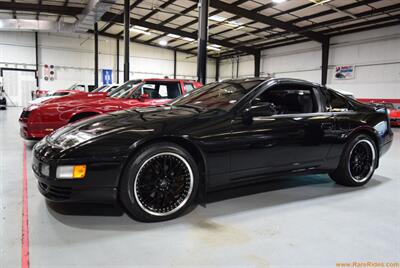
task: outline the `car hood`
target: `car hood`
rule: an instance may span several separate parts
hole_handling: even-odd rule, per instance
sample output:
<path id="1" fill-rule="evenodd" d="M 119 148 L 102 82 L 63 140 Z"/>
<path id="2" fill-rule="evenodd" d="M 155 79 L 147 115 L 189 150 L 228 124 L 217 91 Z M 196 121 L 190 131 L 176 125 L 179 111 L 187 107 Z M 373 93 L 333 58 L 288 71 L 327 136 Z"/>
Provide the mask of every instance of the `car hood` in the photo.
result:
<path id="1" fill-rule="evenodd" d="M 130 109 L 102 115 L 94 117 L 71 124 L 59 129 L 52 134 L 48 136 L 47 140 L 51 144 L 65 149 L 111 134 L 128 131 L 132 133 L 153 133 L 165 128 L 170 120 L 180 118 L 178 119 L 182 120 L 196 116 L 200 113 L 196 111 L 186 108 L 178 108 L 167 106 L 163 106 L 159 107 L 154 107 Z"/>
<path id="2" fill-rule="evenodd" d="M 400 110 L 396 110 L 390 109 L 390 118 L 400 118 Z"/>
<path id="3" fill-rule="evenodd" d="M 44 102 L 55 98 L 59 98 L 59 96 L 46 96 L 48 97 L 43 97 L 37 98 L 28 102 L 30 103 L 28 104 L 33 105 L 37 105 Z"/>
<path id="4" fill-rule="evenodd" d="M 85 102 L 99 99 L 103 99 L 107 97 L 107 93 L 101 93 L 103 92 L 97 93 L 78 92 L 80 93 L 75 93 L 70 95 L 57 98 L 46 101 L 45 104 L 67 103 L 71 101 L 74 106 L 76 101 Z"/>

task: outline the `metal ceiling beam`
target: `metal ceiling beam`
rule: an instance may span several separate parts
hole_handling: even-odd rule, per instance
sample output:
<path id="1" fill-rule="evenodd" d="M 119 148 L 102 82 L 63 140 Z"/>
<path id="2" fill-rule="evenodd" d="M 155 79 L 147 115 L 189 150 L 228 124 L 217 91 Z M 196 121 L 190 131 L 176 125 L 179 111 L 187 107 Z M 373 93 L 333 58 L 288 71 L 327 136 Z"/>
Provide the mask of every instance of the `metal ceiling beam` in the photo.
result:
<path id="1" fill-rule="evenodd" d="M 290 23 L 285 22 L 263 15 L 259 13 L 255 13 L 249 10 L 223 2 L 219 0 L 213 0 L 210 4 L 211 7 L 227 12 L 258 22 L 262 23 L 282 29 L 290 32 L 295 33 L 301 32 L 301 35 L 305 36 L 313 40 L 322 43 L 327 39 L 323 35 L 310 31 L 303 31 L 302 33 L 302 28 Z"/>
<path id="2" fill-rule="evenodd" d="M 197 8 L 197 4 L 195 4 L 191 6 L 182 11 L 181 14 L 178 14 L 174 15 L 161 23 L 159 24 L 164 25 L 178 18 L 182 15 L 184 15 L 196 9 Z M 158 39 L 166 36 L 168 34 L 163 34 L 159 36 L 157 36 L 146 41 L 146 42 L 150 43 L 153 42 Z M 180 27 L 177 28 L 180 29 Z"/>
<path id="3" fill-rule="evenodd" d="M 300 22 L 327 15 L 335 13 L 335 11 L 333 10 L 328 10 L 321 12 L 302 17 L 292 20 L 288 21 L 288 23 L 295 24 Z M 356 2 L 351 4 L 342 6 L 337 9 L 344 11 L 364 5 L 379 1 L 381 0 L 366 0 L 364 1 Z M 267 31 L 271 30 L 275 27 L 267 27 L 267 28 L 256 30 L 249 33 L 251 34 L 256 34 Z M 238 35 L 227 38 L 227 41 L 234 39 L 238 39 L 246 36 L 249 34 L 242 34 Z M 256 38 L 245 41 L 246 42 L 252 42 L 260 40 L 263 40 L 260 38 Z M 293 12 L 295 11 L 290 11 Z"/>
<path id="4" fill-rule="evenodd" d="M 75 17 L 83 11 L 83 8 L 77 7 L 68 7 L 52 5 L 42 5 L 40 6 L 36 4 L 32 4 L 16 2 L 1 2 L 0 10 L 24 11 L 31 12 L 42 12 L 55 14 L 71 16 Z"/>
<path id="5" fill-rule="evenodd" d="M 110 23 L 106 25 L 106 26 L 102 28 L 101 33 L 104 33 L 115 24 L 114 22 L 110 22 Z M 142 2 L 144 1 L 142 0 L 137 0 L 132 4 L 131 4 L 129 9 L 131 12 L 131 10 Z M 115 16 L 118 16 L 123 17 L 124 12 L 122 12 L 122 13 L 118 15 L 119 14 L 115 14 Z M 123 32 L 123 31 L 119 34 L 121 35 Z"/>
<path id="6" fill-rule="evenodd" d="M 314 3 L 308 3 L 303 5 L 284 11 L 271 15 L 271 17 L 275 17 L 293 12 L 309 7 L 314 5 Z M 270 3 L 270 4 L 259 7 L 251 10 L 253 12 L 259 12 L 268 8 L 270 8 L 274 6 L 273 3 Z M 233 29 L 227 29 L 213 34 L 209 36 L 213 36 L 223 34 L 230 31 L 235 30 Z M 252 34 L 252 32 L 248 33 L 245 33 L 238 35 L 238 38 L 244 37 L 250 35 L 248 34 Z M 233 20 L 241 18 L 239 16 L 235 16 L 235 17 L 229 19 L 229 20 Z M 242 26 L 250 25 L 254 22 L 250 22 L 245 24 Z M 233 39 L 231 37 L 227 39 Z M 262 30 L 265 31 L 265 29 Z M 270 29 L 271 31 L 273 30 L 271 29 Z M 254 30 L 257 31 L 259 30 Z"/>
<path id="7" fill-rule="evenodd" d="M 157 9 L 155 9 L 153 10 L 146 15 L 141 18 L 140 19 L 140 20 L 145 21 L 150 18 L 154 15 L 160 11 Z M 165 8 L 173 3 L 176 0 L 169 0 L 165 2 L 158 8 Z M 138 35 L 134 37 L 134 41 L 135 40 L 144 34 L 138 34 Z"/>
<path id="8" fill-rule="evenodd" d="M 341 23 L 353 20 L 346 17 L 339 17 L 341 18 L 332 19 L 324 22 L 318 23 L 313 24 L 309 26 L 303 27 L 303 31 L 307 31 L 318 28 L 333 25 L 331 24 L 336 24 Z M 355 14 L 359 19 L 360 19 L 381 13 L 390 11 L 391 10 L 400 9 L 400 4 L 396 4 L 394 5 L 388 6 L 381 8 L 379 8 L 368 11 Z M 281 37 L 287 34 L 288 33 L 279 33 L 277 34 L 273 34 L 266 37 L 268 38 L 274 38 Z M 256 39 L 247 40 L 243 42 L 238 43 L 238 45 L 240 45 L 244 43 L 250 43 L 259 40 L 259 38 L 254 38 Z M 261 47 L 265 44 L 260 44 L 262 45 L 257 45 L 259 48 L 264 49 Z M 364 24 L 368 24 L 370 22 L 364 22 Z M 325 30 L 320 33 L 325 34 Z M 268 42 L 266 42 L 265 45 L 268 45 Z"/>
<path id="9" fill-rule="evenodd" d="M 69 2 L 69 0 L 65 0 L 64 4 L 62 5 L 65 7 L 67 7 Z M 60 21 L 62 15 L 58 15 L 57 20 L 58 21 Z"/>
<path id="10" fill-rule="evenodd" d="M 135 40 L 134 43 L 136 43 L 150 46 L 158 48 L 161 48 L 173 51 L 175 50 L 178 52 L 187 54 L 195 56 L 198 54 L 185 50 L 181 49 L 174 49 L 170 47 L 161 47 L 158 45 L 153 44 L 149 44 L 143 41 L 139 40 Z M 123 37 L 115 34 L 107 33 L 103 33 L 99 32 L 99 36 L 102 36 L 116 39 L 121 40 L 123 40 Z M 93 30 L 89 30 L 88 33 L 93 33 Z M 216 57 L 209 56 L 207 57 L 215 59 Z M 133 42 L 132 39 L 131 42 Z"/>
<path id="11" fill-rule="evenodd" d="M 144 27 L 158 31 L 166 33 L 174 34 L 179 35 L 183 37 L 187 37 L 191 38 L 195 40 L 197 39 L 197 31 L 192 33 L 185 31 L 173 28 L 158 24 L 153 23 L 146 21 L 142 21 L 138 19 L 131 18 L 130 20 L 131 24 Z M 209 42 L 215 44 L 230 48 L 234 48 L 241 51 L 251 54 L 253 54 L 254 50 L 252 48 L 244 46 L 237 46 L 236 44 L 222 40 L 220 40 L 213 38 L 209 38 Z M 115 14 L 110 12 L 106 12 L 102 18 L 102 20 L 108 21 L 112 21 L 116 23 L 123 23 L 123 20 L 119 16 L 115 16 Z"/>
<path id="12" fill-rule="evenodd" d="M 396 16 L 386 17 L 368 21 L 368 24 L 364 21 L 362 22 L 331 29 L 322 31 L 328 38 L 335 36 L 353 33 L 382 28 L 387 27 L 393 26 L 400 25 L 400 16 L 398 15 Z M 263 47 L 259 48 L 263 50 L 279 47 L 295 44 L 311 41 L 309 39 L 299 36 L 294 37 L 278 40 L 266 43 Z M 242 55 L 231 51 L 220 55 L 222 59 L 228 58 L 233 56 Z"/>

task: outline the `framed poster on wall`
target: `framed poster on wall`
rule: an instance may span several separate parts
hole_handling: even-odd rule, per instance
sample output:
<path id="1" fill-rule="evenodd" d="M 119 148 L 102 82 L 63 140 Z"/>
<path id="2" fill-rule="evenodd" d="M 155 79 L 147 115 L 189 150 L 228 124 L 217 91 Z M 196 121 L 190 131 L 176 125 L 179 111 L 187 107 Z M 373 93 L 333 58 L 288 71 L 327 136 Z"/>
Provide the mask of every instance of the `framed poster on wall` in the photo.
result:
<path id="1" fill-rule="evenodd" d="M 343 80 L 354 79 L 355 67 L 354 65 L 342 65 L 340 66 L 336 66 L 335 69 L 334 78 L 338 80 Z"/>

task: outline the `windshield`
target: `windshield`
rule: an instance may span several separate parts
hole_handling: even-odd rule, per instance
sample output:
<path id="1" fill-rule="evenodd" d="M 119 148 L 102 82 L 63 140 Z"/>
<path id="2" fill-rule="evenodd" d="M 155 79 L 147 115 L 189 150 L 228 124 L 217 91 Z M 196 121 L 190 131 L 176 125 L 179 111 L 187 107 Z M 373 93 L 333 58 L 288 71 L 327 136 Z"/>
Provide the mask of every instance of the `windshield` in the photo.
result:
<path id="1" fill-rule="evenodd" d="M 209 84 L 184 95 L 171 103 L 170 104 L 174 106 L 191 106 L 195 108 L 208 109 L 206 110 L 215 109 L 219 109 L 227 111 L 229 110 L 241 99 L 249 92 L 265 80 L 241 80 L 239 81 L 230 81 L 219 83 L 215 83 Z"/>
<path id="2" fill-rule="evenodd" d="M 74 90 L 74 88 L 75 88 L 77 84 L 75 84 L 71 85 L 71 86 L 66 89 L 68 90 Z"/>
<path id="3" fill-rule="evenodd" d="M 115 89 L 109 93 L 109 97 L 116 98 L 123 98 L 127 97 L 136 86 L 137 85 L 140 83 L 140 80 L 131 80 L 133 81 L 129 81 L 119 87 Z"/>
<path id="4" fill-rule="evenodd" d="M 91 93 L 102 92 L 106 89 L 107 89 L 108 85 L 103 85 L 97 88 L 92 91 L 91 92 Z"/>

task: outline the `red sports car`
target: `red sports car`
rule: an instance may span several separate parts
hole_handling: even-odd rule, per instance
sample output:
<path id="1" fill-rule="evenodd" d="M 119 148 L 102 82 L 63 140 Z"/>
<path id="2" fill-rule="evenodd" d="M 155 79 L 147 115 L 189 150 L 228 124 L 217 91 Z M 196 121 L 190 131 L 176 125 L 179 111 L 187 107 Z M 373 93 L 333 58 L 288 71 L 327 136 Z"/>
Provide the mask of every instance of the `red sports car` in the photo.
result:
<path id="1" fill-rule="evenodd" d="M 138 107 L 156 106 L 164 104 L 181 95 L 201 86 L 198 82 L 184 80 L 164 79 L 146 79 L 144 80 L 135 80 L 129 81 L 113 91 L 108 96 L 105 94 L 93 94 L 83 95 L 77 94 L 47 101 L 40 105 L 32 105 L 24 109 L 19 119 L 21 136 L 26 139 L 40 139 L 57 129 L 69 123 L 85 118 L 101 114 Z"/>
<path id="2" fill-rule="evenodd" d="M 400 126 L 400 109 L 396 109 L 394 105 L 391 103 L 382 103 L 388 110 L 390 112 L 389 114 L 391 125 L 392 126 Z"/>
<path id="3" fill-rule="evenodd" d="M 382 105 L 386 107 L 389 112 L 389 114 L 391 126 L 400 126 L 400 109 L 397 109 L 393 103 L 392 102 L 398 103 L 397 102 L 399 101 L 396 99 L 371 99 L 359 98 L 361 99 L 356 99 L 358 100 L 365 103 L 376 104 Z"/>

